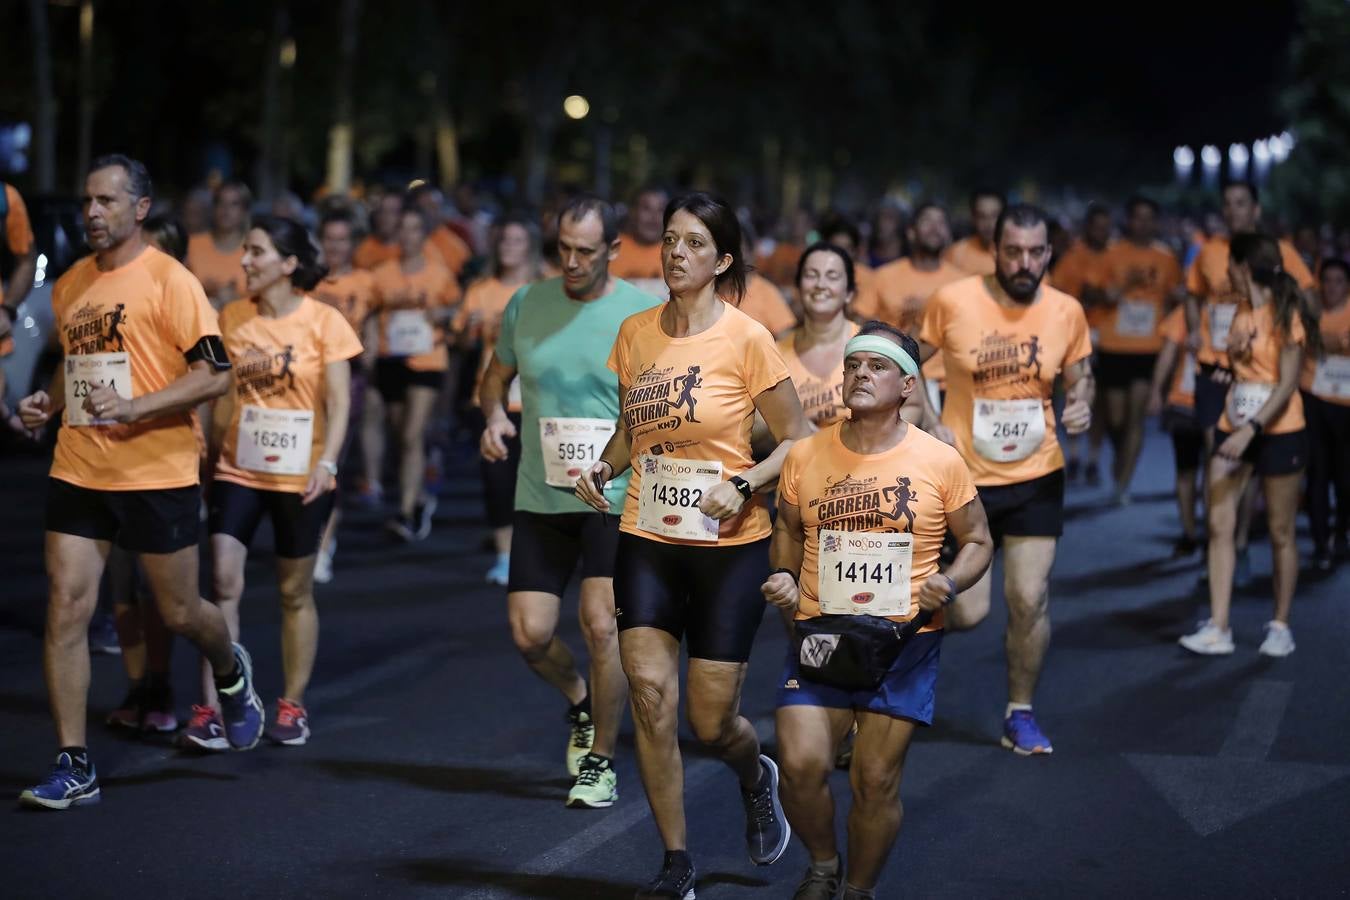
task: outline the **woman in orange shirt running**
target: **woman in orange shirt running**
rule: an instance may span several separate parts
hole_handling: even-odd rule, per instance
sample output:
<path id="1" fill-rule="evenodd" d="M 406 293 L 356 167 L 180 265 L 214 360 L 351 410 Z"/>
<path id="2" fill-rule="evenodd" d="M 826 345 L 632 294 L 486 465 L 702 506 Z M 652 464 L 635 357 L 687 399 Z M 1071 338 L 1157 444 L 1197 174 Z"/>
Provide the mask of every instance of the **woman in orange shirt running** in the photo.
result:
<path id="1" fill-rule="evenodd" d="M 1230 248 L 1229 278 L 1235 293 L 1243 299 L 1229 331 L 1228 350 L 1234 377 L 1216 433 L 1217 448 L 1209 463 L 1208 482 L 1210 617 L 1194 633 L 1179 639 L 1183 648 L 1202 655 L 1230 655 L 1234 649 L 1229 617 L 1235 560 L 1235 532 L 1238 503 L 1253 474 L 1259 475 L 1266 500 L 1274 569 L 1274 615 L 1259 650 L 1263 656 L 1284 657 L 1296 649 L 1288 621 L 1298 573 L 1298 553 L 1294 538 L 1300 485 L 1307 454 L 1304 409 L 1297 388 L 1305 347 L 1316 356 L 1320 346 L 1317 324 L 1304 306 L 1297 282 L 1283 270 L 1279 244 L 1265 235 L 1246 233 L 1233 236 Z"/>
<path id="2" fill-rule="evenodd" d="M 621 414 L 601 459 L 577 481 L 577 496 L 602 513 L 611 511 L 602 489 L 615 475 L 633 469 L 621 520 L 614 584 L 622 665 L 630 685 L 643 784 L 666 851 L 661 872 L 636 897 L 685 897 L 693 894 L 695 875 L 688 849 L 683 800 L 683 770 L 678 741 L 680 643 L 688 642 L 687 710 L 693 733 L 736 773 L 747 818 L 745 832 L 751 860 L 764 866 L 779 859 L 791 835 L 777 798 L 777 766 L 762 753 L 754 728 L 738 709 L 752 643 L 765 609 L 759 589 L 768 567 L 769 513 L 757 489 L 776 480 L 790 445 L 811 431 L 786 368 L 767 330 L 720 296 L 740 299 L 745 277 L 739 222 L 725 201 L 697 192 L 672 201 L 665 209 L 662 260 L 671 300 L 623 321 L 608 364 L 618 375 Z M 749 444 L 753 413 L 760 413 L 781 442 L 765 461 L 754 464 Z"/>
<path id="3" fill-rule="evenodd" d="M 281 635 L 284 688 L 265 731 L 276 744 L 301 745 L 309 738 L 309 720 L 303 701 L 316 656 L 319 624 L 313 593 L 313 576 L 321 535 L 334 501 L 338 458 L 348 423 L 351 360 L 362 352 L 356 333 L 338 310 L 308 295 L 327 271 L 305 228 L 291 219 L 259 216 L 245 238 L 243 264 L 249 297 L 229 303 L 221 314 L 222 336 L 233 365 L 233 389 L 218 400 L 213 415 L 212 448 L 216 464 L 209 502 L 209 529 L 213 562 L 213 598 L 237 637 L 247 551 L 263 517 L 270 519 L 273 528 L 281 609 Z M 223 751 L 209 678 L 202 679 L 207 702 L 194 708 L 194 718 L 179 740 L 187 747 Z"/>

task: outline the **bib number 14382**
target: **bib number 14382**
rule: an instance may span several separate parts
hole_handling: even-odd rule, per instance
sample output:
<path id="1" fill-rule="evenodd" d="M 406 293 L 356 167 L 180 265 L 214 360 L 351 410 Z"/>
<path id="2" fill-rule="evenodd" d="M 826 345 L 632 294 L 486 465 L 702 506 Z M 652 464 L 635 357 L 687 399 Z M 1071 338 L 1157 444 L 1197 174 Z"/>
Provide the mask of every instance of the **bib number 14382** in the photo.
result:
<path id="1" fill-rule="evenodd" d="M 719 534 L 719 523 L 701 512 L 699 505 L 707 491 L 722 481 L 722 464 L 717 461 L 679 459 L 644 455 L 639 458 L 641 477 L 637 528 L 653 534 L 685 540 L 715 542 Z"/>

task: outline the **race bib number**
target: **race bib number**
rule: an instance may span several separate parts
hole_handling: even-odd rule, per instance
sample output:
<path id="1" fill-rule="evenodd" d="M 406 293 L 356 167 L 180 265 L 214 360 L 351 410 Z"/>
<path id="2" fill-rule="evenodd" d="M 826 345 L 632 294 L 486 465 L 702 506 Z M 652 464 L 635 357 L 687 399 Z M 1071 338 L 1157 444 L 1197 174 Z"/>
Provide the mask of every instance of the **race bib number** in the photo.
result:
<path id="1" fill-rule="evenodd" d="M 1148 338 L 1153 336 L 1156 327 L 1157 309 L 1156 305 L 1146 300 L 1137 300 L 1125 299 L 1120 302 L 1117 308 L 1117 316 L 1116 331 L 1119 336 L 1134 338 Z"/>
<path id="2" fill-rule="evenodd" d="M 974 402 L 973 433 L 974 449 L 983 457 L 995 462 L 1010 462 L 1026 458 L 1042 445 L 1045 435 L 1045 419 L 1041 399 L 994 400 L 977 397 Z"/>
<path id="3" fill-rule="evenodd" d="M 1180 381 L 1178 386 L 1181 393 L 1192 397 L 1195 393 L 1197 370 L 1197 363 L 1194 355 L 1188 352 L 1183 357 Z"/>
<path id="4" fill-rule="evenodd" d="M 1236 304 L 1230 303 L 1216 303 L 1208 307 L 1211 342 L 1211 349 L 1223 352 L 1227 351 L 1229 333 L 1238 308 Z"/>
<path id="5" fill-rule="evenodd" d="M 663 278 L 634 278 L 626 280 L 633 286 L 643 292 L 662 300 L 669 299 L 669 289 Z"/>
<path id="6" fill-rule="evenodd" d="M 97 418 L 84 410 L 83 403 L 93 390 L 102 386 L 111 386 L 120 397 L 127 399 L 133 398 L 129 357 L 128 352 L 107 352 L 70 356 L 65 357 L 65 394 L 66 424 L 79 427 L 117 424 L 114 420 Z"/>
<path id="7" fill-rule="evenodd" d="M 435 335 L 431 324 L 423 310 L 405 310 L 393 311 L 387 320 L 386 335 L 389 355 L 399 357 L 424 355 L 431 352 L 434 347 Z"/>
<path id="8" fill-rule="evenodd" d="M 243 469 L 262 473 L 282 475 L 305 475 L 310 471 L 313 428 L 315 413 L 311 410 L 270 409 L 246 404 L 241 412 L 236 444 L 236 463 Z"/>
<path id="9" fill-rule="evenodd" d="M 572 488 L 580 476 L 598 461 L 608 441 L 615 431 L 615 422 L 611 420 L 584 418 L 541 418 L 539 422 L 541 447 L 545 473 L 545 481 L 550 487 Z"/>
<path id="10" fill-rule="evenodd" d="M 942 402 L 941 391 L 939 383 L 936 379 L 931 379 L 925 378 L 924 382 L 930 404 L 936 414 L 940 415 L 942 411 Z"/>
<path id="11" fill-rule="evenodd" d="M 907 533 L 883 533 L 839 531 L 820 529 L 818 536 L 818 594 L 821 611 L 827 614 L 905 616 L 910 614 L 911 598 L 912 535 Z"/>
<path id="12" fill-rule="evenodd" d="M 644 455 L 638 459 L 642 474 L 637 524 L 640 530 L 657 535 L 686 540 L 716 542 L 719 534 L 719 521 L 703 514 L 698 507 L 707 491 L 722 481 L 722 463 L 715 461 L 676 459 Z"/>
<path id="13" fill-rule="evenodd" d="M 1273 393 L 1276 385 L 1264 383 L 1240 383 L 1232 384 L 1227 400 L 1227 412 L 1229 421 L 1234 429 L 1238 428 L 1247 423 L 1262 407 Z"/>
<path id="14" fill-rule="evenodd" d="M 1339 399 L 1350 399 L 1350 356 L 1329 354 L 1324 358 L 1316 362 L 1311 392 L 1320 397 Z"/>

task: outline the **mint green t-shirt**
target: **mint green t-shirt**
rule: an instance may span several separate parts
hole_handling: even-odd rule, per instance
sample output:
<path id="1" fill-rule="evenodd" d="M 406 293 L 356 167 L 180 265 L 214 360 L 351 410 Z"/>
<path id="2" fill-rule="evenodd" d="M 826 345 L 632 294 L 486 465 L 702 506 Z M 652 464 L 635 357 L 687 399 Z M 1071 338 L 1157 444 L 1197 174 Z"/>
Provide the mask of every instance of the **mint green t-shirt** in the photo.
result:
<path id="1" fill-rule="evenodd" d="M 569 298 L 559 277 L 524 286 L 513 295 L 505 310 L 495 353 L 497 359 L 518 371 L 522 402 L 522 452 L 515 497 L 516 510 L 547 514 L 591 511 L 590 507 L 575 497 L 572 490 L 546 484 L 540 437 L 540 417 L 590 418 L 617 421 L 619 409 L 618 381 L 606 364 L 621 324 L 627 318 L 662 302 L 622 280 L 614 278 L 612 291 L 597 299 L 583 302 Z M 616 515 L 623 508 L 628 478 L 626 473 L 613 481 L 605 493 Z"/>

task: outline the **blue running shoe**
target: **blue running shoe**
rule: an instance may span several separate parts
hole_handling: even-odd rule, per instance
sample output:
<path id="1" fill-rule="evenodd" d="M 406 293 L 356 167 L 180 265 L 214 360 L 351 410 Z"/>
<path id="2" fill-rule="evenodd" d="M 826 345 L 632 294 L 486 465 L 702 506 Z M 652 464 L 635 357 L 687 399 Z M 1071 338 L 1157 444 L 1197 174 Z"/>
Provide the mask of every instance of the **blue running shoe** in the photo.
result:
<path id="1" fill-rule="evenodd" d="M 233 646 L 235 659 L 242 677 L 231 692 L 223 690 L 218 692 L 227 739 L 232 748 L 238 750 L 252 749 L 258 742 L 264 729 L 264 708 L 253 684 L 251 658 L 243 646 L 235 642 Z"/>
<path id="2" fill-rule="evenodd" d="M 1051 754 L 1053 750 L 1051 743 L 1038 726 L 1030 710 L 1015 710 L 1005 719 L 1002 745 L 1020 755 L 1026 756 L 1041 754 Z"/>
<path id="3" fill-rule="evenodd" d="M 39 784 L 25 790 L 19 796 L 20 805 L 57 810 L 63 810 L 71 807 L 97 804 L 100 799 L 100 791 L 94 766 L 90 763 L 86 771 L 76 767 L 70 753 L 61 752 L 44 780 Z"/>

